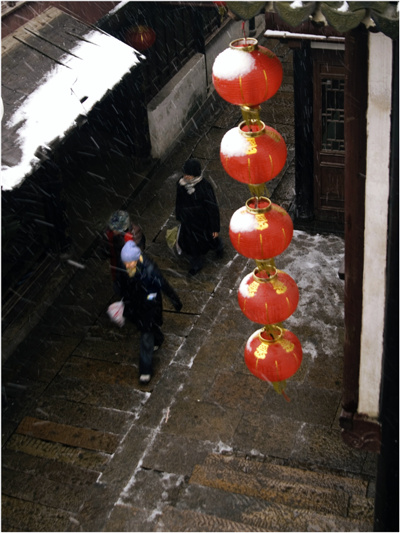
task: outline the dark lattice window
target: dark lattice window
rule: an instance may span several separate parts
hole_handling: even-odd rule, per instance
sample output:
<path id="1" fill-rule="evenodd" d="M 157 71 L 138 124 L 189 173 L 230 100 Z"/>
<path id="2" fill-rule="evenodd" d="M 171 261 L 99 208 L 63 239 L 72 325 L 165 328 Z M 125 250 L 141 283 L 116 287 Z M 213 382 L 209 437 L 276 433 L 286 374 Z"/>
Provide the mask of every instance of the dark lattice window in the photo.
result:
<path id="1" fill-rule="evenodd" d="M 323 150 L 332 151 L 344 151 L 344 79 L 325 79 L 322 83 L 322 146 Z"/>

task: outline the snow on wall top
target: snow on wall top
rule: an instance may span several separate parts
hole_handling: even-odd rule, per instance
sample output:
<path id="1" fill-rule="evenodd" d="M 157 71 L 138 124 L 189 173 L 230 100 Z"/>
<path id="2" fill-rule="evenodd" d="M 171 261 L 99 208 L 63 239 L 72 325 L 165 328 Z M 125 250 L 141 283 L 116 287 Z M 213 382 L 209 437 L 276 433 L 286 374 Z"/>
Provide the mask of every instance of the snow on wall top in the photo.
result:
<path id="1" fill-rule="evenodd" d="M 38 165 L 39 160 L 35 155 L 39 147 L 48 145 L 57 139 L 61 139 L 74 127 L 79 116 L 87 114 L 97 102 L 101 100 L 143 57 L 132 48 L 102 31 L 91 29 L 77 45 L 61 58 L 60 64 L 56 62 L 52 69 L 46 73 L 40 84 L 11 115 L 3 127 L 3 137 L 9 133 L 14 143 L 18 145 L 20 152 L 19 161 L 15 164 L 2 164 L 2 190 L 10 190 L 19 185 Z"/>

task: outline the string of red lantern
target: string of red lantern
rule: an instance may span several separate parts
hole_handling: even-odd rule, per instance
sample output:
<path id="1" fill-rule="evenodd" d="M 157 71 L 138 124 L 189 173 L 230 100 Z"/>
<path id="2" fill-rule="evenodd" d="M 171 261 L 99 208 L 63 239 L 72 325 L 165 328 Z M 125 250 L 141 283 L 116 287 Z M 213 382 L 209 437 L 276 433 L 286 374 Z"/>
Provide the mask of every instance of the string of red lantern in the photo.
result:
<path id="1" fill-rule="evenodd" d="M 276 177 L 283 169 L 287 158 L 287 148 L 284 140 L 278 132 L 260 121 L 260 104 L 275 95 L 282 83 L 283 71 L 281 63 L 274 53 L 259 45 L 256 39 L 247 39 L 244 33 L 244 38 L 231 42 L 230 47 L 218 55 L 212 68 L 212 79 L 217 93 L 228 102 L 241 107 L 243 119 L 239 126 L 228 131 L 222 139 L 220 150 L 221 163 L 228 175 L 240 182 L 247 184 L 254 196 L 230 218 L 229 233 L 232 244 L 239 253 L 256 261 L 257 268 L 242 280 L 238 293 L 238 303 L 243 313 L 252 321 L 264 325 L 263 329 L 257 331 L 248 339 L 245 350 L 245 362 L 249 370 L 258 378 L 272 383 L 275 390 L 289 400 L 285 393 L 286 380 L 299 369 L 302 359 L 302 350 L 300 342 L 294 334 L 278 324 L 290 317 L 296 309 L 299 301 L 299 293 L 296 283 L 289 275 L 275 268 L 274 258 L 287 248 L 293 236 L 293 223 L 287 212 L 261 194 L 266 182 Z"/>

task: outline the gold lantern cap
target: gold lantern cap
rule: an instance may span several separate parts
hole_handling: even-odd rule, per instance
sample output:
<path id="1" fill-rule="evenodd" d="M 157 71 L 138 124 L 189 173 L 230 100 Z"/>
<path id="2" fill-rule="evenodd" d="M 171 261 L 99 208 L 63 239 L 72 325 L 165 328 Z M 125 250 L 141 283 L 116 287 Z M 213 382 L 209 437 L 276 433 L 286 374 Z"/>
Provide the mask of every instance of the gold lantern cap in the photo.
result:
<path id="1" fill-rule="evenodd" d="M 257 49 L 258 47 L 258 43 L 257 39 L 244 37 L 245 38 L 240 38 L 230 42 L 230 48 L 246 52 L 251 52 Z"/>
<path id="2" fill-rule="evenodd" d="M 270 199 L 266 197 L 262 196 L 258 196 L 260 197 L 255 197 L 249 198 L 246 202 L 246 209 L 248 213 L 257 214 L 255 215 L 261 214 L 267 212 L 271 209 L 272 203 Z M 266 201 L 267 205 L 260 207 L 260 202 L 261 204 L 265 203 Z M 254 207 L 251 205 L 253 203 Z"/>
<path id="3" fill-rule="evenodd" d="M 259 330 L 259 338 L 261 342 L 269 344 L 278 342 L 282 338 L 283 334 L 283 328 L 275 324 L 270 324 L 272 325 L 267 325 L 263 327 L 263 328 Z"/>
<path id="4" fill-rule="evenodd" d="M 258 267 L 256 267 L 253 271 L 253 279 L 258 283 L 267 283 L 277 277 L 278 271 L 275 265 L 269 263 L 264 266 L 266 267 L 262 269 Z M 266 275 L 261 275 L 264 274 Z"/>
<path id="5" fill-rule="evenodd" d="M 249 138 L 255 138 L 260 136 L 264 134 L 265 132 L 265 124 L 263 121 L 256 119 L 251 119 L 247 121 L 246 120 L 242 121 L 238 126 L 240 132 L 244 137 Z M 242 128 L 246 125 L 251 131 L 243 131 Z M 258 128 L 254 130 L 251 129 L 254 127 Z"/>

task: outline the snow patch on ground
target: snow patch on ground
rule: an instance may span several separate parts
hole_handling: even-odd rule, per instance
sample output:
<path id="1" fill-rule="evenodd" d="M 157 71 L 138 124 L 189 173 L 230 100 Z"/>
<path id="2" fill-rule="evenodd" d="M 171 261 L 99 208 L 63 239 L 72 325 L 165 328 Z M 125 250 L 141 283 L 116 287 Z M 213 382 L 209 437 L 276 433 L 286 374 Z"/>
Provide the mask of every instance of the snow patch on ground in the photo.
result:
<path id="1" fill-rule="evenodd" d="M 296 311 L 283 324 L 285 328 L 293 332 L 299 339 L 303 348 L 303 359 L 309 357 L 313 362 L 318 356 L 333 357 L 342 355 L 343 349 L 344 321 L 344 281 L 339 278 L 338 273 L 344 259 L 344 238 L 334 235 L 312 235 L 295 229 L 292 241 L 287 249 L 279 256 L 275 258 L 276 266 L 291 275 L 299 288 L 300 298 Z"/>

